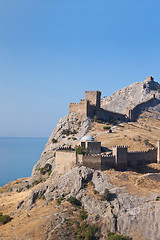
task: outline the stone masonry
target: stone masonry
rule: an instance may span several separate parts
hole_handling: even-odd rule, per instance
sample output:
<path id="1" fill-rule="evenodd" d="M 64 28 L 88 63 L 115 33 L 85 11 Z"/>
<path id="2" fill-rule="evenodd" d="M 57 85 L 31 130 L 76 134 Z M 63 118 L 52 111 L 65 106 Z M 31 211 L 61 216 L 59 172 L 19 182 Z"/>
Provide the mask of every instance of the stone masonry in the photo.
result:
<path id="1" fill-rule="evenodd" d="M 85 91 L 85 99 L 83 100 L 81 99 L 79 103 L 70 103 L 69 106 L 69 113 L 73 112 L 77 112 L 78 113 L 92 118 L 96 115 L 97 116 L 101 119 L 105 121 L 116 120 L 124 121 L 128 121 L 129 119 L 127 115 L 122 114 L 110 111 L 104 110 L 104 109 L 100 107 L 101 101 L 101 92 L 99 91 Z"/>
<path id="2" fill-rule="evenodd" d="M 158 141 L 157 146 L 157 148 L 150 149 L 146 151 L 138 151 L 128 152 L 128 147 L 126 146 L 114 146 L 112 149 L 112 154 L 108 155 L 109 156 L 99 153 L 92 154 L 90 153 L 86 155 L 78 154 L 77 155 L 76 150 L 68 148 L 62 148 L 56 151 L 56 167 L 55 169 L 60 173 L 66 172 L 67 171 L 78 165 L 82 165 L 97 170 L 102 170 L 102 171 L 106 170 L 110 168 L 114 168 L 117 170 L 125 170 L 129 167 L 135 167 L 146 164 L 153 163 L 159 163 L 160 161 L 160 141 Z M 89 146 L 91 150 L 94 149 L 90 146 L 93 144 L 93 145 L 97 142 L 90 142 Z"/>
<path id="3" fill-rule="evenodd" d="M 131 107 L 127 108 L 126 113 L 127 114 L 122 114 L 120 113 L 107 110 L 101 108 L 101 93 L 98 89 L 97 91 L 85 91 L 85 99 L 81 99 L 79 103 L 70 103 L 69 106 L 69 113 L 76 112 L 87 117 L 95 118 L 94 117 L 95 115 L 101 119 L 102 120 L 110 122 L 111 120 L 128 121 L 133 121 L 137 119 L 140 113 L 150 106 L 154 107 L 155 106 L 160 103 L 160 100 L 155 98 L 155 94 L 154 94 L 146 101 L 141 102 L 133 107 Z M 154 81 L 153 77 L 147 77 L 146 81 Z"/>

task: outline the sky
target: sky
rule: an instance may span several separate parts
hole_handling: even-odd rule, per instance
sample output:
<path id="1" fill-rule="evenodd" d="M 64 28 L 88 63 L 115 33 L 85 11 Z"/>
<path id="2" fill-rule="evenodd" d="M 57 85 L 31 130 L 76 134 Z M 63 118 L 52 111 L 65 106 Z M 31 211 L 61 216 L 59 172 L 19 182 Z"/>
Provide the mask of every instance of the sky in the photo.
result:
<path id="1" fill-rule="evenodd" d="M 98 90 L 102 91 L 102 96 L 110 96 L 116 91 L 135 82 L 140 82 L 145 80 L 147 76 L 153 76 L 156 82 L 160 82 L 160 0 L 136 0 L 132 1 L 126 0 L 82 0 L 78 1 L 72 0 L 29 0 L 25 1 L 19 0 L 0 0 L 0 137 L 49 137 L 60 118 L 68 114 L 68 110 L 69 102 L 77 102 L 84 97 L 84 90 Z"/>

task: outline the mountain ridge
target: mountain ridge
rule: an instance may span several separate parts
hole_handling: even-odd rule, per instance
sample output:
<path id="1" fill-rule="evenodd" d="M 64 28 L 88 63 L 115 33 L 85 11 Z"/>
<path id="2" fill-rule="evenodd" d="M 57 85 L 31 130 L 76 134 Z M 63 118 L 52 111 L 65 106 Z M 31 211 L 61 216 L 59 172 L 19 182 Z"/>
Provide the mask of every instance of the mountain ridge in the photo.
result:
<path id="1" fill-rule="evenodd" d="M 104 97 L 101 101 L 101 107 L 107 110 L 113 111 L 124 114 L 126 113 L 127 109 L 131 108 L 131 109 L 135 107 L 135 106 L 152 98 L 153 94 L 155 94 L 156 99 L 160 99 L 160 94 L 159 89 L 160 91 L 160 85 L 159 83 L 154 81 L 155 80 L 151 77 L 147 77 L 145 81 L 140 82 L 136 82 L 115 92 L 110 96 L 108 97 Z"/>

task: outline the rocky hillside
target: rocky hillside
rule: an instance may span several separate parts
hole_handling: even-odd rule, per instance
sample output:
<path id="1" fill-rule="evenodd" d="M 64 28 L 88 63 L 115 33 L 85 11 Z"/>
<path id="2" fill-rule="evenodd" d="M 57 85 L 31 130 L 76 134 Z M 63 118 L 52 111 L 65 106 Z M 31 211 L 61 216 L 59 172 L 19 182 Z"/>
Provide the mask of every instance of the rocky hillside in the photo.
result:
<path id="1" fill-rule="evenodd" d="M 107 110 L 118 112 L 124 114 L 126 113 L 127 108 L 133 108 L 138 104 L 140 103 L 148 100 L 150 100 L 154 93 L 157 99 L 160 99 L 160 84 L 150 79 L 146 79 L 145 81 L 141 82 L 136 82 L 127 87 L 124 88 L 115 92 L 112 96 L 108 97 L 104 97 L 101 102 L 101 107 L 102 107 Z"/>
<path id="2" fill-rule="evenodd" d="M 56 127 L 53 131 L 48 141 L 42 154 L 40 159 L 34 167 L 32 173 L 32 182 L 42 177 L 39 173 L 39 169 L 44 168 L 46 164 L 50 164 L 53 170 L 55 166 L 55 150 L 60 147 L 69 146 L 74 146 L 79 144 L 79 140 L 85 135 L 89 132 L 89 134 L 93 135 L 98 137 L 98 141 L 102 141 L 102 146 L 104 137 L 99 137 L 99 132 L 97 135 L 97 130 L 88 132 L 90 129 L 94 129 L 91 119 L 87 118 L 88 117 L 83 117 L 75 113 L 72 113 L 60 119 Z M 153 117 L 157 119 L 160 117 L 160 105 L 159 101 L 160 97 L 160 85 L 152 79 L 148 79 L 144 81 L 139 83 L 138 82 L 131 85 L 116 92 L 110 97 L 106 97 L 102 100 L 101 104 L 103 108 L 113 111 L 119 112 L 121 113 L 125 113 L 128 107 L 133 107 L 140 103 L 149 99 L 155 94 L 155 95 L 158 100 L 152 105 L 147 106 L 148 111 L 147 112 L 147 117 Z M 128 140 L 130 144 L 130 139 L 126 138 L 124 142 L 128 146 Z M 117 127 L 111 126 L 114 133 Z M 116 144 L 119 145 L 119 139 L 117 143 L 117 136 L 115 139 Z M 100 135 L 104 135 L 102 128 Z M 111 145 L 109 142 L 109 148 L 113 144 L 111 140 Z M 123 131 L 126 137 L 128 135 Z M 133 140 L 133 145 L 135 145 L 134 142 Z M 107 148 L 108 146 L 103 145 Z M 145 141 L 145 135 L 144 138 Z"/>
<path id="3" fill-rule="evenodd" d="M 84 167 L 77 167 L 68 172 L 63 175 L 57 177 L 51 178 L 46 181 L 24 191 L 11 191 L 16 185 L 20 184 L 20 181 L 16 181 L 9 184 L 0 189 L 0 211 L 10 216 L 11 220 L 7 224 L 0 226 L 0 235 L 2 240 L 8 240 L 19 239 L 24 240 L 28 239 L 41 240 L 59 240 L 92 239 L 107 240 L 107 236 L 110 231 L 120 233 L 124 235 L 128 235 L 135 240 L 160 240 L 160 198 L 159 194 L 160 184 L 160 168 L 158 164 L 150 164 L 140 173 L 133 171 L 118 172 L 113 170 L 109 170 L 104 172 L 94 170 Z M 153 173 L 144 173 L 150 170 Z M 25 183 L 25 179 L 20 180 Z M 92 238 L 89 237 L 91 233 Z"/>
<path id="4" fill-rule="evenodd" d="M 51 165 L 52 165 L 52 169 L 54 168 L 55 152 L 55 150 L 61 147 L 68 146 L 74 146 L 79 144 L 79 140 L 85 135 L 87 134 L 91 125 L 91 121 L 89 118 L 80 116 L 75 113 L 72 113 L 60 119 L 56 127 L 53 131 L 45 147 L 44 151 L 43 151 L 40 159 L 34 167 L 32 173 L 33 181 L 35 181 L 35 179 L 39 178 L 39 171 L 36 170 L 43 168 L 47 163 Z"/>
<path id="5" fill-rule="evenodd" d="M 22 240 L 32 239 L 37 240 L 71 240 L 80 239 L 87 240 L 91 239 L 108 240 L 107 236 L 109 232 L 114 232 L 117 234 L 129 235 L 134 240 L 160 240 L 160 234 L 160 168 L 159 164 L 150 164 L 137 169 L 129 169 L 124 172 L 119 172 L 111 169 L 104 172 L 98 171 L 84 167 L 76 167 L 64 174 L 59 175 L 54 171 L 55 163 L 55 153 L 56 149 L 66 146 L 75 146 L 79 144 L 79 140 L 86 134 L 93 136 L 97 141 L 101 141 L 103 149 L 109 150 L 115 145 L 128 145 L 129 151 L 136 150 L 146 150 L 149 148 L 155 147 L 160 135 L 160 123 L 159 116 L 160 104 L 155 105 L 144 111 L 136 122 L 123 123 L 119 122 L 113 123 L 95 122 L 88 118 L 72 113 L 60 119 L 56 127 L 52 133 L 39 160 L 33 169 L 31 178 L 20 179 L 8 184 L 0 189 L 0 239 L 5 240 L 21 239 Z M 121 90 L 116 92 L 110 97 L 102 99 L 102 106 L 108 110 L 124 113 L 128 107 L 133 106 L 141 102 L 150 99 L 154 93 L 157 99 L 160 99 L 160 85 L 152 80 L 147 80 L 140 83 L 135 83 Z M 4 217 L 8 215 L 10 216 L 8 223 L 4 222 Z"/>

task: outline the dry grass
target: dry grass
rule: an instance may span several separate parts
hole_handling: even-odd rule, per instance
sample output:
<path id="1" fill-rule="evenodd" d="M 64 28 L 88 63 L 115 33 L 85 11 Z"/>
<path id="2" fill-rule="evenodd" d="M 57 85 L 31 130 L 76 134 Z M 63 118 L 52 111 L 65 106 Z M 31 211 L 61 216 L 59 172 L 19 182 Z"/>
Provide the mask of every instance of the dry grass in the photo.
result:
<path id="1" fill-rule="evenodd" d="M 116 126 L 110 125 L 112 127 L 113 131 L 112 133 L 108 133 L 108 131 L 103 129 L 103 127 L 107 125 L 99 123 L 93 123 L 91 129 L 88 134 L 94 136 L 97 141 L 101 141 L 103 147 L 112 148 L 112 146 L 119 145 L 126 145 L 129 147 L 129 151 L 133 151 L 148 150 L 146 149 L 153 147 L 149 145 L 148 146 L 144 143 L 145 139 L 148 139 L 150 143 L 154 146 L 156 146 L 156 143 L 158 139 L 159 141 L 160 131 L 160 121 L 155 119 L 148 118 L 144 118 L 144 119 L 140 118 L 137 122 L 123 123 L 121 123 Z"/>
<path id="2" fill-rule="evenodd" d="M 46 233 L 49 228 L 54 228 L 54 224 L 56 223 L 57 216 L 59 216 L 60 212 L 67 211 L 65 214 L 72 215 L 73 211 L 72 207 L 69 203 L 65 202 L 61 205 L 57 207 L 56 201 L 53 201 L 47 205 L 43 206 L 44 200 L 41 199 L 37 200 L 35 207 L 29 211 L 24 208 L 20 208 L 17 212 L 16 208 L 19 202 L 23 200 L 26 201 L 32 189 L 20 193 L 14 192 L 10 192 L 11 187 L 15 186 L 26 179 L 19 179 L 12 182 L 0 189 L 0 210 L 3 214 L 10 215 L 13 219 L 8 223 L 0 227 L 0 240 L 14 240 L 18 239 L 25 240 L 29 239 L 40 240 Z M 160 121 L 155 119 L 147 118 L 143 119 L 140 119 L 136 122 L 118 124 L 115 128 L 113 126 L 113 133 L 108 133 L 108 131 L 103 129 L 104 124 L 97 123 L 93 123 L 88 134 L 94 136 L 97 141 L 101 141 L 103 146 L 109 148 L 115 145 L 129 145 L 129 151 L 134 150 L 145 150 L 150 146 L 146 146 L 144 140 L 148 139 L 150 143 L 156 146 L 156 142 L 159 138 L 160 134 Z M 108 170 L 104 172 L 109 176 L 111 183 L 115 186 L 125 187 L 130 194 L 144 196 L 149 196 L 151 191 L 157 194 L 160 192 L 160 182 L 155 178 L 154 180 L 144 176 L 144 173 L 151 172 L 160 173 L 160 165 L 156 164 L 150 164 L 140 169 L 132 169 L 129 171 L 121 172 L 113 170 Z M 95 199 L 100 199 L 101 196 L 96 192 L 92 183 L 89 183 L 87 187 L 87 195 L 95 196 Z M 56 234 L 52 236 L 56 236 Z"/>

